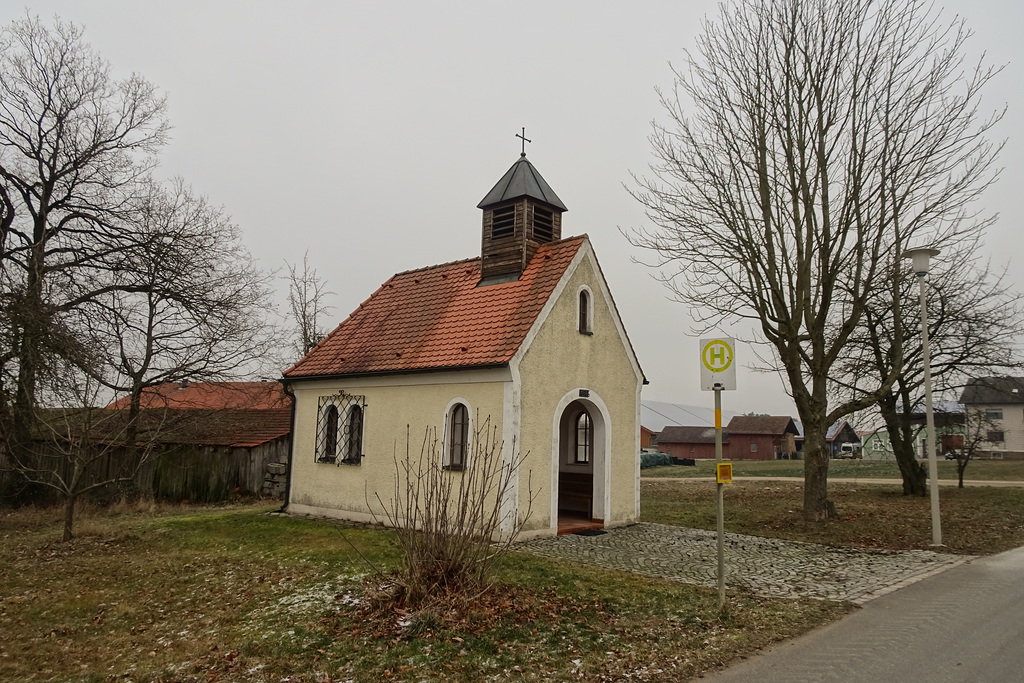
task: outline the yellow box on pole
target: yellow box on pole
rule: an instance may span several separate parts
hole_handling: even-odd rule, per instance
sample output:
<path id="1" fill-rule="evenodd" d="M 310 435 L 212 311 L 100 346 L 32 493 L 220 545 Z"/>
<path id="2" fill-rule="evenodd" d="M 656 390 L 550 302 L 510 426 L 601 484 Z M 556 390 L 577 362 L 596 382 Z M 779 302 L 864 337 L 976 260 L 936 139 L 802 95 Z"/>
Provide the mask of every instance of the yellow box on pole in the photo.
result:
<path id="1" fill-rule="evenodd" d="M 733 479 L 733 464 L 731 463 L 719 462 L 721 463 L 716 463 L 716 480 L 718 484 L 728 483 L 732 483 Z"/>

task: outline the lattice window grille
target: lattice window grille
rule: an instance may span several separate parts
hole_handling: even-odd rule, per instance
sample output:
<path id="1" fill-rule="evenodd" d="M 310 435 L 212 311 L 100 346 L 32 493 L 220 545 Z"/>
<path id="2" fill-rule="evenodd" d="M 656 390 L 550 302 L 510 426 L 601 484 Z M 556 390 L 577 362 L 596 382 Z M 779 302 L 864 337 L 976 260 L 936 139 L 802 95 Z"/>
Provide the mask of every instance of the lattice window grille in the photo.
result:
<path id="1" fill-rule="evenodd" d="M 365 397 L 342 393 L 319 397 L 315 460 L 319 463 L 346 464 L 359 464 L 363 456 L 362 451 L 363 426 L 365 419 Z"/>

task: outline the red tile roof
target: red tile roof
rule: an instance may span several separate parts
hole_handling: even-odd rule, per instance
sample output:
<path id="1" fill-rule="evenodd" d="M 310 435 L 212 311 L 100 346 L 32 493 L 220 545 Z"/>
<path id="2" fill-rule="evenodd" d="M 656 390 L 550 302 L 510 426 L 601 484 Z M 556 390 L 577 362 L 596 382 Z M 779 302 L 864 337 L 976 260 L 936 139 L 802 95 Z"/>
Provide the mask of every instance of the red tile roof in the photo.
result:
<path id="1" fill-rule="evenodd" d="M 256 409 L 165 409 L 152 407 L 141 411 L 137 425 L 139 444 L 184 444 L 204 446 L 254 447 L 289 435 L 291 426 L 291 408 Z M 127 411 L 108 407 L 71 410 L 50 409 L 42 412 L 42 422 L 49 427 L 40 431 L 40 439 L 52 438 L 51 428 L 57 433 L 71 432 L 80 435 L 87 430 L 91 439 L 98 443 L 117 445 L 124 444 L 127 428 Z"/>
<path id="2" fill-rule="evenodd" d="M 290 408 L 291 403 L 280 382 L 206 382 L 202 383 L 190 383 L 184 386 L 180 383 L 166 383 L 144 389 L 141 399 L 141 408 L 199 409 L 208 410 L 237 409 L 258 410 L 285 409 Z M 124 397 L 109 405 L 110 408 L 128 408 L 130 397 Z"/>
<path id="3" fill-rule="evenodd" d="M 726 431 L 732 434 L 763 435 L 780 436 L 788 433 L 797 435 L 798 431 L 792 418 L 785 416 L 771 416 L 763 415 L 755 416 L 737 415 L 732 418 L 726 427 Z"/>
<path id="4" fill-rule="evenodd" d="M 171 411 L 171 415 L 166 419 L 170 426 L 156 437 L 159 442 L 242 448 L 257 446 L 289 435 L 291 427 L 291 408 L 286 408 L 252 410 L 189 410 Z"/>
<path id="5" fill-rule="evenodd" d="M 715 443 L 716 439 L 715 428 L 707 426 L 680 426 L 670 425 L 657 434 L 657 444 L 668 444 Z M 723 445 L 729 442 L 727 433 L 723 433 Z"/>
<path id="6" fill-rule="evenodd" d="M 397 372 L 428 369 L 480 367 L 508 363 L 519 348 L 566 269 L 586 239 L 585 235 L 541 245 L 518 281 L 477 287 L 480 277 L 480 259 L 476 258 L 400 273 L 393 276 L 307 355 L 284 373 L 288 378 Z"/>

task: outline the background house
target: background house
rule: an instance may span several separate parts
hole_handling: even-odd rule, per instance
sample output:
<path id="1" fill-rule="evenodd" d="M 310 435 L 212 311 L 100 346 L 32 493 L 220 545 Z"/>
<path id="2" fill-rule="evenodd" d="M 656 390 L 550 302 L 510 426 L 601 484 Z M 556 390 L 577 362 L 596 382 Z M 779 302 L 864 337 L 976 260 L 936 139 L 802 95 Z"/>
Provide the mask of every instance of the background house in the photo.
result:
<path id="1" fill-rule="evenodd" d="M 730 420 L 726 428 L 729 438 L 729 456 L 731 460 L 748 459 L 761 460 L 790 459 L 796 452 L 795 437 L 798 431 L 793 419 L 787 416 L 757 416 L 737 415 Z"/>
<path id="2" fill-rule="evenodd" d="M 135 479 L 139 489 L 164 498 L 207 502 L 221 500 L 236 492 L 283 497 L 290 441 L 292 405 L 280 382 L 186 382 L 166 383 L 145 389 L 141 395 L 142 424 L 152 436 L 159 455 L 142 467 Z M 108 407 L 126 411 L 129 400 L 126 396 Z"/>
<path id="3" fill-rule="evenodd" d="M 51 488 L 31 486 L 22 474 L 36 475 L 52 481 L 71 481 L 77 464 L 81 487 L 131 477 L 131 482 L 107 483 L 92 495 L 102 496 L 134 493 L 179 501 L 214 502 L 239 494 L 283 496 L 290 444 L 291 402 L 279 382 L 183 383 L 163 384 L 148 388 L 142 393 L 135 449 L 127 449 L 128 399 L 121 399 L 104 408 L 52 409 L 41 411 L 32 450 L 16 468 L 10 463 L 0 466 L 0 489 L 10 495 L 40 502 L 56 494 Z"/>
<path id="4" fill-rule="evenodd" d="M 880 426 L 873 430 L 867 431 L 859 434 L 862 440 L 861 450 L 860 454 L 863 459 L 874 460 L 892 460 L 894 455 L 888 432 L 885 426 Z"/>
<path id="5" fill-rule="evenodd" d="M 792 457 L 795 452 L 794 437 L 797 431 L 793 419 L 786 416 L 733 416 L 723 431 L 723 458 L 731 460 L 751 459 L 768 460 Z M 660 452 L 667 453 L 675 459 L 713 459 L 715 455 L 715 429 L 714 425 L 702 426 L 682 426 L 670 425 L 662 428 L 657 437 L 657 447 Z"/>
<path id="6" fill-rule="evenodd" d="M 641 400 L 641 447 L 657 448 L 660 442 L 657 434 L 669 426 L 714 426 L 714 410 L 712 406 L 698 406 L 645 400 Z M 736 413 L 722 409 L 722 419 L 726 421 L 732 418 Z"/>
<path id="7" fill-rule="evenodd" d="M 964 409 L 962 404 L 954 401 L 939 400 L 934 402 L 934 419 L 937 435 L 937 453 L 940 457 L 944 454 L 964 448 Z M 893 450 L 887 428 L 883 425 L 871 431 L 858 433 L 862 441 L 860 454 L 863 459 L 886 460 L 894 458 Z M 926 414 L 922 411 L 916 411 L 909 416 L 914 442 L 914 451 L 917 458 L 925 458 L 925 436 Z"/>
<path id="8" fill-rule="evenodd" d="M 971 379 L 960 396 L 967 416 L 967 429 L 984 429 L 985 439 L 978 456 L 996 459 L 1024 459 L 1024 377 L 987 377 Z M 969 433 L 966 438 L 972 440 Z"/>
<path id="9" fill-rule="evenodd" d="M 843 444 L 851 444 L 855 450 L 860 450 L 861 439 L 854 427 L 844 419 L 840 418 L 830 426 L 826 433 L 825 442 L 831 456 L 836 457 L 843 449 Z M 803 427 L 801 421 L 793 421 L 799 433 L 795 437 L 796 452 L 799 459 L 803 450 L 804 438 Z"/>
<path id="10" fill-rule="evenodd" d="M 659 452 L 668 453 L 674 460 L 691 459 L 715 459 L 715 428 L 711 426 L 680 426 L 670 425 L 663 428 L 658 435 L 657 447 Z M 729 442 L 729 435 L 723 432 L 723 458 L 727 457 Z"/>

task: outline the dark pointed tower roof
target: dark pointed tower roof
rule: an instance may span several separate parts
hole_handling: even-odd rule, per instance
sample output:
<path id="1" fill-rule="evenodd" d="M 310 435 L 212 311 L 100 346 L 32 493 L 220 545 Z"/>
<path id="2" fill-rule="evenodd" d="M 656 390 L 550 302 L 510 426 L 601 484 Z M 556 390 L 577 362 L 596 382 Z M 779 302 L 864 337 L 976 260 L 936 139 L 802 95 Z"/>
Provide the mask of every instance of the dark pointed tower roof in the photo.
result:
<path id="1" fill-rule="evenodd" d="M 527 159 L 524 152 L 477 206 L 481 209 L 521 197 L 528 197 L 541 201 L 563 212 L 568 210 L 545 180 Z"/>

